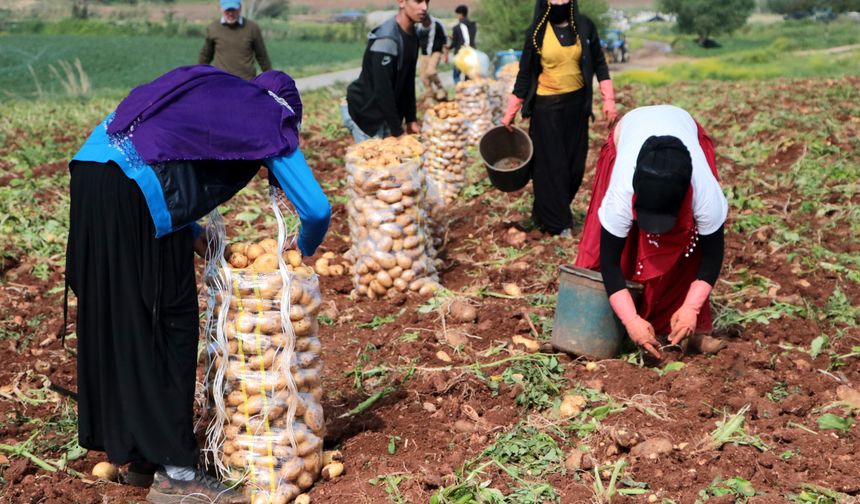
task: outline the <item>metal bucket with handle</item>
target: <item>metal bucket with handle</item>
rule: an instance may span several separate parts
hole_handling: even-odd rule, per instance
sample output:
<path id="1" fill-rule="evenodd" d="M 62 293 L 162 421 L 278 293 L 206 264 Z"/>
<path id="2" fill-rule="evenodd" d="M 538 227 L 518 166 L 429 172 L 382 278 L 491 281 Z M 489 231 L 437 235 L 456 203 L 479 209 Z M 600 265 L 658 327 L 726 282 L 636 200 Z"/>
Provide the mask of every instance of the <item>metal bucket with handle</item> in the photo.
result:
<path id="1" fill-rule="evenodd" d="M 484 163 L 490 180 L 493 186 L 504 192 L 512 192 L 523 188 L 531 178 L 531 163 L 534 149 L 532 141 L 526 132 L 518 127 L 514 126 L 509 130 L 503 126 L 497 126 L 486 132 L 479 141 L 479 153 Z"/>
<path id="2" fill-rule="evenodd" d="M 554 348 L 577 355 L 594 359 L 607 359 L 616 357 L 622 344 L 627 336 L 626 331 L 614 313 L 609 303 L 600 272 L 570 266 L 562 265 L 560 269 L 559 289 L 551 341 Z M 627 287 L 631 292 L 635 303 L 641 296 L 643 285 L 627 281 Z"/>

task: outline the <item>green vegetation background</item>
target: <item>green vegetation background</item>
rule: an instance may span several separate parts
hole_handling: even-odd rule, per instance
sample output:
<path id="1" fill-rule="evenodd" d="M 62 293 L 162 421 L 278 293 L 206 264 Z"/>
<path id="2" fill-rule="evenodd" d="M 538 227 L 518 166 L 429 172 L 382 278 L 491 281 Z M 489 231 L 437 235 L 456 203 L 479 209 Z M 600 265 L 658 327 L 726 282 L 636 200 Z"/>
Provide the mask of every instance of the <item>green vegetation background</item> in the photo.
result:
<path id="1" fill-rule="evenodd" d="M 197 63 L 199 51 L 203 44 L 203 38 L 172 37 L 147 35 L 141 36 L 110 35 L 106 36 L 25 34 L 0 36 L 0 96 L 12 94 L 27 97 L 36 96 L 37 80 L 45 93 L 61 92 L 60 83 L 51 71 L 49 65 L 57 66 L 58 61 L 73 62 L 78 57 L 96 92 L 113 89 L 127 90 L 152 79 L 175 67 Z M 330 70 L 348 63 L 351 67 L 361 56 L 363 46 L 357 43 L 280 40 L 268 40 L 267 47 L 274 67 L 298 77 Z"/>

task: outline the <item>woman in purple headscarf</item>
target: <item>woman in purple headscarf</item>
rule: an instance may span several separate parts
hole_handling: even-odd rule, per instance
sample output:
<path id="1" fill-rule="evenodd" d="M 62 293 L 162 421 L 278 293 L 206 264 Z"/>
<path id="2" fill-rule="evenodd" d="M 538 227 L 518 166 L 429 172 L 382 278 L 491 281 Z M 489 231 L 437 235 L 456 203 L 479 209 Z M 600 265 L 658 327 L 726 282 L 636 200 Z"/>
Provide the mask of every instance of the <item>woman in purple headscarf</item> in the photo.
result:
<path id="1" fill-rule="evenodd" d="M 279 186 L 293 203 L 302 223 L 297 243 L 303 255 L 312 255 L 327 233 L 331 207 L 298 148 L 302 104 L 293 79 L 281 72 L 268 71 L 249 82 L 207 65 L 180 67 L 132 91 L 94 131 L 70 163 L 71 179 L 70 230 L 67 251 L 67 282 L 78 297 L 77 312 L 79 442 L 83 447 L 106 452 L 111 463 L 130 464 L 126 482 L 150 487 L 149 502 L 183 502 L 189 495 L 206 496 L 206 502 L 244 502 L 242 495 L 196 469 L 198 454 L 192 423 L 199 327 L 193 248 L 205 248 L 204 235 L 195 222 L 242 189 L 265 164 L 270 182 Z"/>

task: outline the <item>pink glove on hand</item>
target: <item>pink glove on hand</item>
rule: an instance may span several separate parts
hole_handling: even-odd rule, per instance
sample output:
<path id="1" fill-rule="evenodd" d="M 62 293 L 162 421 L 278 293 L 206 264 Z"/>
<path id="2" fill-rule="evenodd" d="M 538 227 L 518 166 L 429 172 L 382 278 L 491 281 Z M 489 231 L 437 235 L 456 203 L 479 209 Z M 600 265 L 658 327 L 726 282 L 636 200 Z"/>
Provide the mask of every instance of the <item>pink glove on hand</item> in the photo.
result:
<path id="1" fill-rule="evenodd" d="M 520 98 L 515 95 L 511 94 L 509 97 L 505 113 L 501 121 L 504 126 L 510 129 L 510 127 L 516 115 L 520 110 L 524 101 L 524 100 Z"/>
<path id="2" fill-rule="evenodd" d="M 602 110 L 605 118 L 609 123 L 611 125 L 617 118 L 617 112 L 615 100 L 615 95 L 613 85 L 611 79 L 599 81 L 599 86 L 603 104 Z"/>
<path id="3" fill-rule="evenodd" d="M 656 339 L 654 330 L 651 324 L 638 315 L 632 297 L 627 289 L 623 289 L 609 296 L 609 301 L 614 311 L 624 325 L 631 339 L 636 345 L 645 350 L 655 357 L 660 359 L 662 354 L 656 349 L 660 346 Z"/>
<path id="4" fill-rule="evenodd" d="M 713 286 L 702 280 L 696 280 L 691 284 L 687 295 L 683 304 L 673 315 L 670 320 L 671 328 L 671 332 L 669 336 L 669 342 L 672 344 L 677 344 L 694 333 L 697 323 L 697 318 L 701 308 L 707 300 Z"/>

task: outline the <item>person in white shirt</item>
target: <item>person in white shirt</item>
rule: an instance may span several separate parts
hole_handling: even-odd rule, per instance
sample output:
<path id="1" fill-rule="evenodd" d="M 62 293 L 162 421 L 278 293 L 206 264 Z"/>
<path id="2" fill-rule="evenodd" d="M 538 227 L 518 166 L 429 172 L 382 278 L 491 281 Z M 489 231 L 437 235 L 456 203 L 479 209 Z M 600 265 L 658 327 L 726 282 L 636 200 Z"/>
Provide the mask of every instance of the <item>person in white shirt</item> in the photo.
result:
<path id="1" fill-rule="evenodd" d="M 477 27 L 476 23 L 468 18 L 469 8 L 465 5 L 458 5 L 455 10 L 459 22 L 453 27 L 452 31 L 450 49 L 455 55 L 464 47 L 469 47 L 476 48 L 476 43 Z M 453 71 L 453 79 L 455 84 L 460 81 L 461 75 L 460 69 L 454 64 Z"/>
<path id="2" fill-rule="evenodd" d="M 713 321 L 708 298 L 720 272 L 724 254 L 724 226 L 729 206 L 719 183 L 712 141 L 687 111 L 671 105 L 658 105 L 637 108 L 625 115 L 610 135 L 600 154 L 590 203 L 575 266 L 601 271 L 611 305 L 636 345 L 657 358 L 662 358 L 657 335 L 668 335 L 668 343 L 676 345 L 688 342 L 693 349 L 709 353 L 717 352 L 725 346 L 724 342 L 710 336 Z M 637 309 L 624 279 L 644 284 L 642 299 Z"/>

